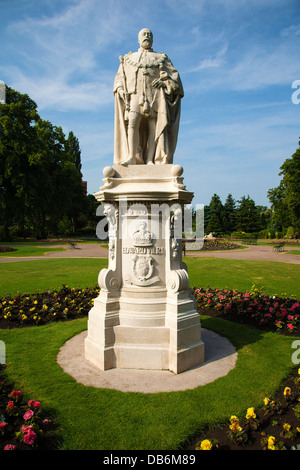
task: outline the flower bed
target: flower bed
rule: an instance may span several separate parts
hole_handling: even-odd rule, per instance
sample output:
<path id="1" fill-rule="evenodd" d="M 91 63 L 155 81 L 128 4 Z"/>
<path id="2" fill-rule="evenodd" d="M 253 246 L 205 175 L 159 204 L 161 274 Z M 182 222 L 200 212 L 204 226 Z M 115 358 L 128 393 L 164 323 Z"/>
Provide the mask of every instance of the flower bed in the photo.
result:
<path id="1" fill-rule="evenodd" d="M 261 407 L 257 410 L 253 407 L 248 408 L 244 417 L 231 416 L 223 427 L 216 429 L 204 431 L 201 435 L 197 436 L 189 446 L 189 450 L 300 450 L 300 369 L 295 369 L 292 376 L 280 387 L 275 396 L 271 398 L 265 397 Z"/>
<path id="2" fill-rule="evenodd" d="M 252 291 L 246 293 L 225 289 L 199 288 L 194 288 L 194 293 L 199 311 L 212 316 L 221 316 L 226 319 L 248 324 L 268 330 L 300 336 L 300 302 L 292 298 L 282 298 L 276 295 L 270 296 L 263 294 L 253 286 Z"/>
<path id="3" fill-rule="evenodd" d="M 50 450 L 55 449 L 57 441 L 57 436 L 56 432 L 57 425 L 55 420 L 51 419 L 45 413 L 40 402 L 32 399 L 28 400 L 30 401 L 25 400 L 21 391 L 12 389 L 5 376 L 4 371 L 4 367 L 0 365 L 0 450 Z"/>
<path id="4" fill-rule="evenodd" d="M 99 292 L 99 287 L 79 289 L 70 288 L 64 285 L 60 290 L 49 292 L 37 293 L 29 295 L 24 294 L 13 297 L 7 296 L 0 300 L 0 328 L 7 328 L 28 326 L 44 324 L 50 322 L 79 318 L 87 315 L 93 305 L 93 301 Z"/>
<path id="5" fill-rule="evenodd" d="M 199 436 L 189 445 L 189 449 L 234 449 L 281 449 L 300 448 L 300 377 L 296 375 L 284 382 L 284 388 L 271 398 L 266 397 L 260 410 L 248 409 L 247 416 L 241 418 L 235 417 L 228 418 L 228 425 L 216 430 L 207 430 Z M 299 302 L 292 298 L 287 299 L 262 294 L 254 285 L 250 292 L 245 293 L 226 289 L 194 288 L 199 312 L 211 316 L 220 316 L 226 319 L 252 325 L 263 329 L 277 331 L 284 334 L 300 336 L 300 309 Z M 24 294 L 13 297 L 7 296 L 0 300 L 0 328 L 20 327 L 44 324 L 48 322 L 61 321 L 86 316 L 99 292 L 98 286 L 90 288 L 76 289 L 63 286 L 60 290 L 29 295 Z M 0 441 L 6 449 L 24 449 L 49 448 L 57 442 L 55 435 L 48 426 L 47 417 L 42 417 L 41 408 L 36 401 L 24 402 L 19 391 L 8 391 L 8 387 L 2 379 L 0 370 Z"/>
<path id="6" fill-rule="evenodd" d="M 17 249 L 12 247 L 6 246 L 0 246 L 0 253 L 12 252 L 17 251 Z"/>
<path id="7" fill-rule="evenodd" d="M 186 241 L 186 250 L 189 251 L 213 251 L 230 250 L 240 248 L 240 245 L 237 243 L 233 243 L 233 242 L 221 239 L 204 239 L 204 242 L 203 240 L 197 241 Z"/>

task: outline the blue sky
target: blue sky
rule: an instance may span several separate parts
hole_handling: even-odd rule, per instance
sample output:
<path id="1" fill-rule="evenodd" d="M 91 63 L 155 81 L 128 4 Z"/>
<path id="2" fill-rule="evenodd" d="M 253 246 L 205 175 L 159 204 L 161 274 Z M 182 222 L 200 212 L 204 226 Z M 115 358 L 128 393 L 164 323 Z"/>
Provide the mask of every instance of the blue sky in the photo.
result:
<path id="1" fill-rule="evenodd" d="M 291 157 L 297 148 L 300 135 L 300 104 L 292 103 L 293 82 L 300 79 L 299 43 L 300 39 L 300 0 L 153 0 L 146 2 L 129 0 L 0 0 L 0 80 L 35 100 L 41 117 L 62 128 L 66 135 L 72 130 L 79 140 L 82 154 L 82 171 L 90 193 L 96 192 L 102 184 L 102 168 L 113 163 L 114 116 L 113 83 L 119 63 L 119 56 L 138 49 L 137 34 L 144 27 L 150 28 L 154 36 L 153 50 L 167 53 L 180 74 L 185 93 L 182 103 L 181 123 L 174 163 L 183 165 L 184 181 L 190 191 L 194 192 L 194 204 L 209 204 L 212 194 L 217 193 L 224 203 L 229 192 L 236 200 L 248 195 L 258 204 L 269 205 L 267 191 L 280 183 L 279 169 L 285 159 Z"/>

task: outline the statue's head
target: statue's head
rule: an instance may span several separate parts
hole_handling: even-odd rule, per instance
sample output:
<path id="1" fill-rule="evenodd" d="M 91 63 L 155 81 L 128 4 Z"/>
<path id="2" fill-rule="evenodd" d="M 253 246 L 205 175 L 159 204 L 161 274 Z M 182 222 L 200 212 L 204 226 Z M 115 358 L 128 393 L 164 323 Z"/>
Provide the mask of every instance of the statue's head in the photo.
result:
<path id="1" fill-rule="evenodd" d="M 153 41 L 153 35 L 150 29 L 146 28 L 145 28 L 141 30 L 138 35 L 138 41 L 141 47 L 145 49 L 149 49 L 152 47 Z"/>

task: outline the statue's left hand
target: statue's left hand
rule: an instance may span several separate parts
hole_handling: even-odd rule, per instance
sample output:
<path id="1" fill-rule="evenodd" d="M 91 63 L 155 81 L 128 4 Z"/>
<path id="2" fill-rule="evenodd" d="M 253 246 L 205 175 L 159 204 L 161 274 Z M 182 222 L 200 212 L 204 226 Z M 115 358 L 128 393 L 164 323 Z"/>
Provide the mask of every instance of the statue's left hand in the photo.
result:
<path id="1" fill-rule="evenodd" d="M 163 80 L 162 80 L 159 78 L 155 79 L 152 83 L 152 87 L 157 88 L 162 87 L 166 87 L 166 85 Z"/>

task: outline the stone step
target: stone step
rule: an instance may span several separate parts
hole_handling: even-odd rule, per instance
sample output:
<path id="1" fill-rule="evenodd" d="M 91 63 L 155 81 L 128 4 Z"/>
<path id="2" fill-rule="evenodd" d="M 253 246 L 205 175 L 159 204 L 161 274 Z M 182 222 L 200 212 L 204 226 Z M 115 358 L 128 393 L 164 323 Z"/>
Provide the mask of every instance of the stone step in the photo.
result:
<path id="1" fill-rule="evenodd" d="M 135 327 L 118 325 L 113 327 L 114 334 L 115 338 L 115 346 L 128 344 L 131 345 L 145 345 L 145 347 L 150 347 L 153 345 L 168 346 L 169 344 L 170 331 L 169 328 L 161 327 Z"/>

